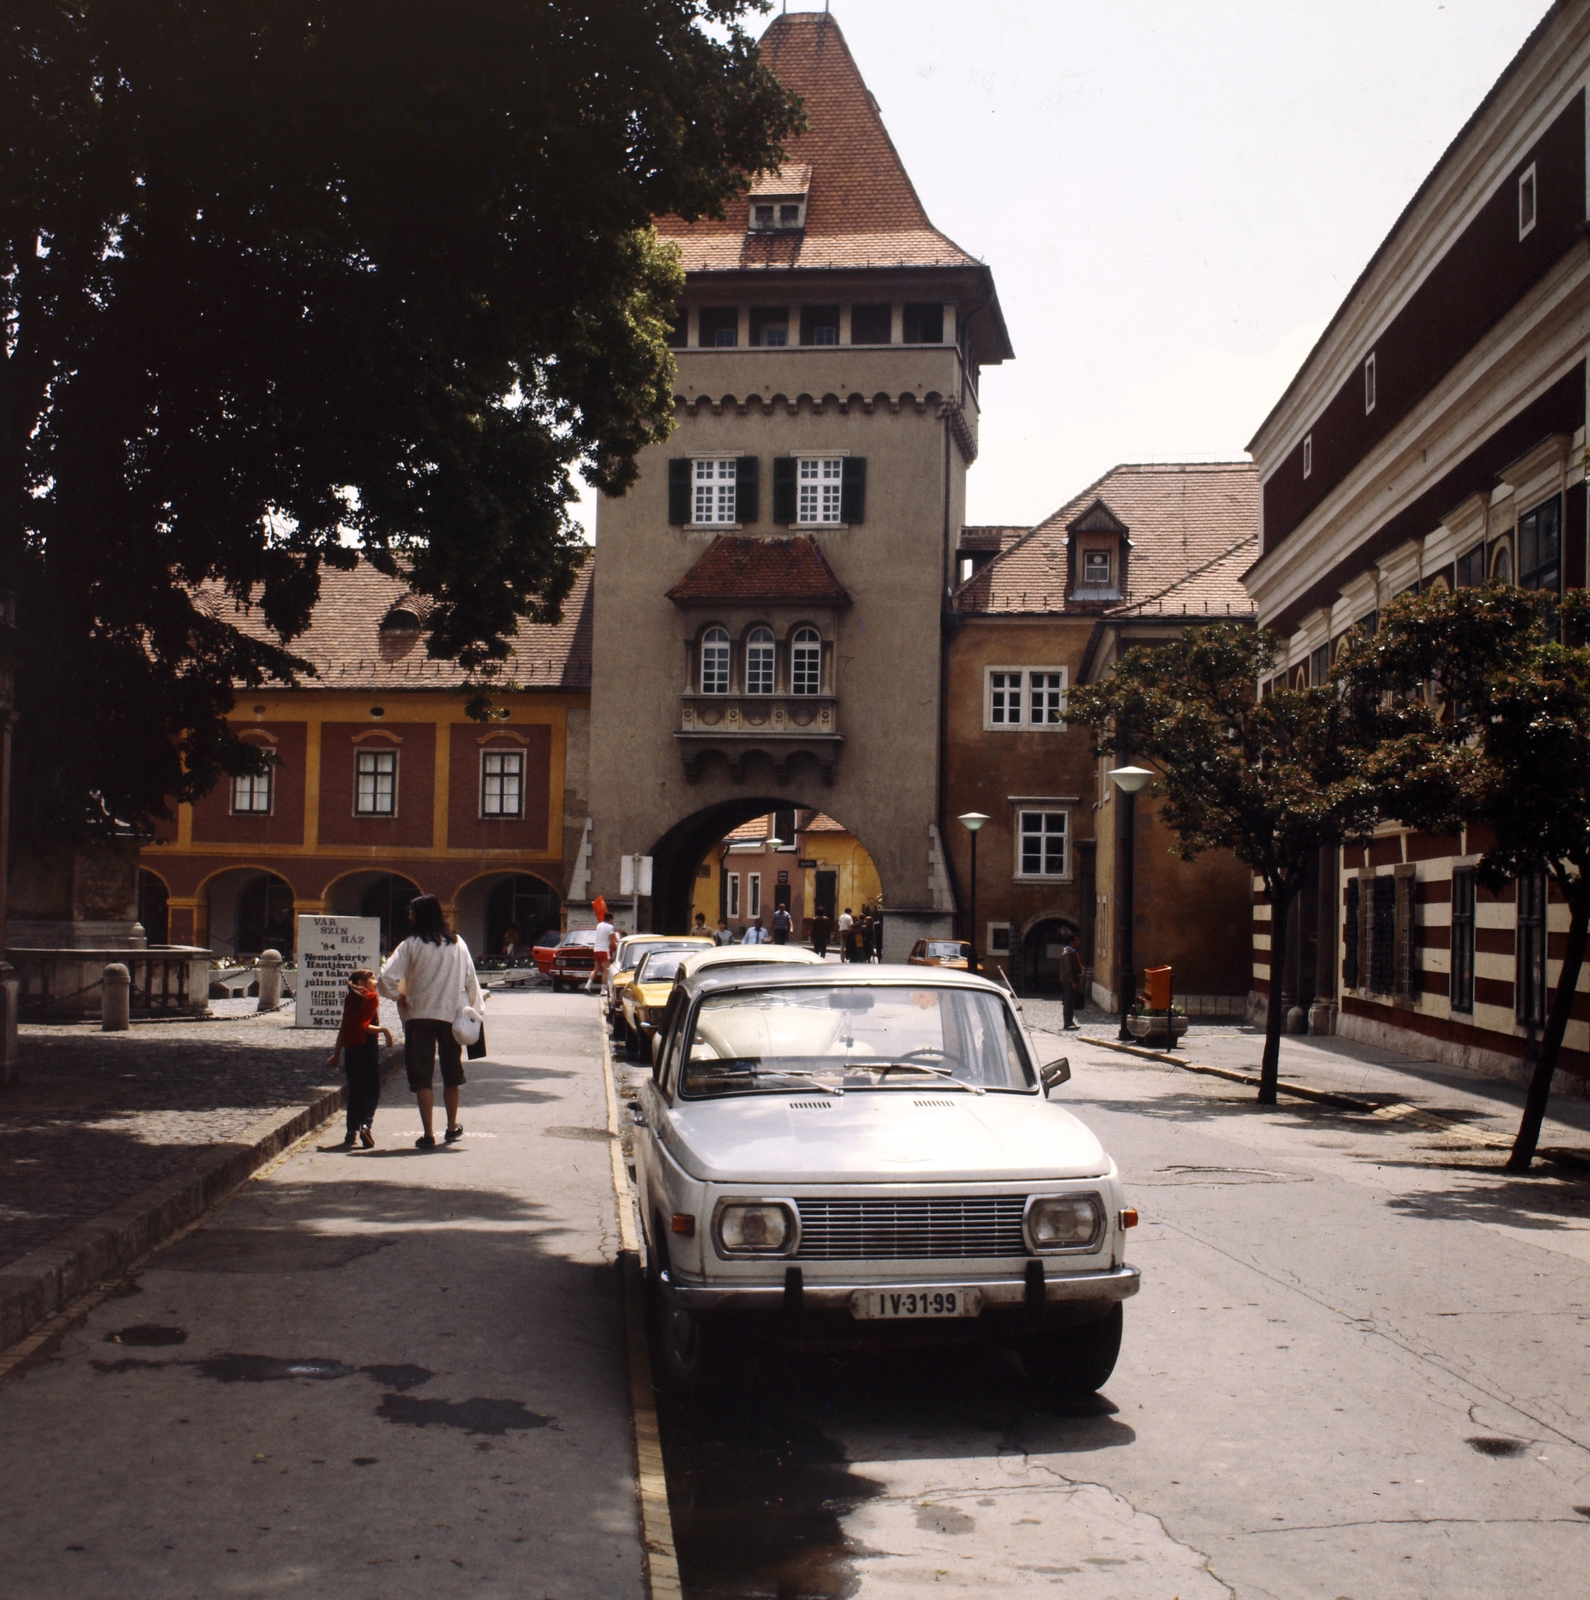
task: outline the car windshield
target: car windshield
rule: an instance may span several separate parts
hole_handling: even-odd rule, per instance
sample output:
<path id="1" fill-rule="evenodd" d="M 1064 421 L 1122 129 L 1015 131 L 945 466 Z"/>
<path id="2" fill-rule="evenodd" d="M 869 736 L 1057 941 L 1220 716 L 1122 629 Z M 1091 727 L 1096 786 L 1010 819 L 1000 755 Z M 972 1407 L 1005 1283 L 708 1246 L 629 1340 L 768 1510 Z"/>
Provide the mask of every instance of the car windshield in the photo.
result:
<path id="1" fill-rule="evenodd" d="M 594 947 L 596 940 L 596 929 L 591 929 L 572 930 L 564 936 L 563 943 L 564 947 Z"/>
<path id="2" fill-rule="evenodd" d="M 969 947 L 957 941 L 928 941 L 924 953 L 928 957 L 944 959 L 957 959 L 967 957 Z"/>
<path id="3" fill-rule="evenodd" d="M 689 948 L 682 950 L 648 950 L 642 958 L 635 974 L 635 981 L 639 983 L 657 983 L 673 980 Z"/>
<path id="4" fill-rule="evenodd" d="M 1000 996 L 979 990 L 929 986 L 792 985 L 708 995 L 697 1009 L 680 1080 L 680 1093 L 689 1098 L 800 1090 L 814 1085 L 831 1092 L 956 1087 L 974 1092 L 1027 1089 L 1035 1082 L 1014 1019 Z"/>

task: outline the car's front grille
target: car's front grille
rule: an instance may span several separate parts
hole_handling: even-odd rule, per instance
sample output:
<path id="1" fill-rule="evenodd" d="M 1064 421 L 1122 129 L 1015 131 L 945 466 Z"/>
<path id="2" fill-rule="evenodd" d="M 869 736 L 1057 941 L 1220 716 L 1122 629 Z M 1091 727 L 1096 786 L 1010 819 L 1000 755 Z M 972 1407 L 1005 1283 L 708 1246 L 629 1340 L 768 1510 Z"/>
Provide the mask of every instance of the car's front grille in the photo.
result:
<path id="1" fill-rule="evenodd" d="M 798 1258 L 832 1260 L 878 1260 L 1024 1256 L 1027 1251 L 1022 1229 L 1025 1196 L 801 1199 L 798 1204 L 802 1227 Z"/>

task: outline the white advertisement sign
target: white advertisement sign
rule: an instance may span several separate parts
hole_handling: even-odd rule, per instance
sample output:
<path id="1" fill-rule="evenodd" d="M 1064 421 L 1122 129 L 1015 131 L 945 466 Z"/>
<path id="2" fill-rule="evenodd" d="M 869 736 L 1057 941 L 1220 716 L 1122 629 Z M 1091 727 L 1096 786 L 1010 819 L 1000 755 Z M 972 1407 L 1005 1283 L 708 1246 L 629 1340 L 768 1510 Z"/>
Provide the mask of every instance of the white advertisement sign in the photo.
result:
<path id="1" fill-rule="evenodd" d="M 648 896 L 652 895 L 653 857 L 638 854 L 621 857 L 620 896 Z"/>
<path id="2" fill-rule="evenodd" d="M 349 973 L 362 968 L 378 972 L 381 967 L 379 918 L 308 915 L 297 916 L 297 982 L 295 1026 L 336 1029 L 340 1024 Z"/>

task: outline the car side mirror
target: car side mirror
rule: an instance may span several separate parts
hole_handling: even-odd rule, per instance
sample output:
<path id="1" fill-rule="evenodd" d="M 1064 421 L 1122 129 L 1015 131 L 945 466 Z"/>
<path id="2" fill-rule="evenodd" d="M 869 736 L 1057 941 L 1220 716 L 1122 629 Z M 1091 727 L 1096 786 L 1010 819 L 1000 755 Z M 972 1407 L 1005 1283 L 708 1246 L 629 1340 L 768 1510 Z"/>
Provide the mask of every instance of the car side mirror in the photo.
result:
<path id="1" fill-rule="evenodd" d="M 1045 1098 L 1053 1088 L 1070 1080 L 1071 1072 L 1068 1058 L 1063 1057 L 1046 1064 L 1040 1068 L 1040 1080 Z"/>

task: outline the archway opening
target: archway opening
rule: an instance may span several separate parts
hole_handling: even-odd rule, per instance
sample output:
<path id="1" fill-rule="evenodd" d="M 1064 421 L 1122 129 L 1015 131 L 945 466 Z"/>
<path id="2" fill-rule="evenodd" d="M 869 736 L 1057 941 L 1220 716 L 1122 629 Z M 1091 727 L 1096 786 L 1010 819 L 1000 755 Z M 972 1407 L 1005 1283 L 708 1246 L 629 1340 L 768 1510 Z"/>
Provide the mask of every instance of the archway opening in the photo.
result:
<path id="1" fill-rule="evenodd" d="M 484 953 L 491 956 L 504 953 L 510 928 L 517 936 L 514 942 L 517 953 L 524 953 L 547 932 L 560 928 L 561 898 L 551 885 L 532 875 L 519 873 L 505 876 L 489 883 L 484 901 Z"/>
<path id="2" fill-rule="evenodd" d="M 380 924 L 380 949 L 387 954 L 405 937 L 407 929 L 407 909 L 409 902 L 422 892 L 417 884 L 403 875 L 381 872 L 359 872 L 337 879 L 326 891 L 326 910 L 331 915 L 376 918 Z"/>
<path id="3" fill-rule="evenodd" d="M 712 805 L 679 823 L 653 845 L 652 929 L 676 934 L 689 931 L 698 912 L 710 928 L 724 921 L 737 939 L 758 923 L 771 934 L 779 908 L 789 911 L 789 938 L 800 943 L 809 939 L 811 922 L 821 912 L 834 922 L 848 908 L 857 919 L 865 909 L 877 914 L 883 906 L 884 887 L 869 851 L 840 821 L 808 807 L 797 807 L 775 796 L 762 795 Z M 628 925 L 628 907 L 609 895 L 609 906 L 621 923 Z"/>
<path id="4" fill-rule="evenodd" d="M 290 885 L 276 874 L 262 871 L 253 874 L 237 889 L 233 951 L 237 955 L 258 955 L 271 948 L 290 960 L 294 950 L 293 891 Z"/>
<path id="5" fill-rule="evenodd" d="M 144 930 L 147 944 L 152 946 L 169 944 L 169 909 L 167 884 L 157 875 L 145 868 L 140 868 L 138 874 L 138 919 Z"/>
<path id="6" fill-rule="evenodd" d="M 1060 990 L 1059 965 L 1061 951 L 1065 942 L 1079 933 L 1076 923 L 1067 917 L 1043 918 L 1028 929 L 1021 946 L 1021 970 L 1017 979 L 1017 986 L 1023 994 L 1040 995 L 1057 995 Z"/>

